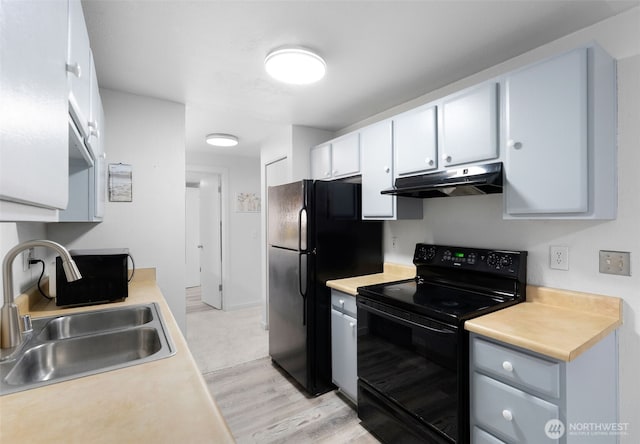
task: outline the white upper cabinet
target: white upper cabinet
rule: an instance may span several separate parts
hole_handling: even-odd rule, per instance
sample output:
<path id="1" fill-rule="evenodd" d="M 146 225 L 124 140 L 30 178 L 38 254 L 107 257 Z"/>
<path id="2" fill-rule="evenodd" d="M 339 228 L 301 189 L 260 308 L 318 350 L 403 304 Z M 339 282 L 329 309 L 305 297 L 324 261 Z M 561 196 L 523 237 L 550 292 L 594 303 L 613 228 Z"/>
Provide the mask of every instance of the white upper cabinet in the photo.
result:
<path id="1" fill-rule="evenodd" d="M 361 131 L 361 139 L 363 151 L 362 180 L 362 218 L 395 218 L 395 196 L 381 195 L 380 191 L 391 188 L 393 184 L 392 167 L 393 163 L 392 134 L 392 120 L 388 120 L 368 126 Z"/>
<path id="2" fill-rule="evenodd" d="M 331 179 L 331 144 L 327 143 L 313 148 L 310 153 L 311 169 L 311 178 L 315 180 L 324 180 Z"/>
<path id="3" fill-rule="evenodd" d="M 332 142 L 332 176 L 336 178 L 356 175 L 360 173 L 360 135 L 356 132 L 344 136 Z"/>
<path id="4" fill-rule="evenodd" d="M 90 101 L 91 65 L 91 53 L 89 39 L 82 8 L 81 0 L 69 0 L 69 15 L 67 69 L 67 73 L 69 84 L 69 112 L 74 120 L 82 136 L 86 138 L 89 134 Z"/>
<path id="5" fill-rule="evenodd" d="M 68 171 L 68 131 L 67 88 L 65 68 L 67 48 L 67 0 L 36 1 L 27 0 L 18 2 L 0 2 L 0 221 L 51 221 L 57 219 L 57 210 L 67 207 Z"/>
<path id="6" fill-rule="evenodd" d="M 328 180 L 352 176 L 360 174 L 360 137 L 359 133 L 355 132 L 346 135 L 319 146 L 312 148 L 310 155 L 311 165 L 311 173 L 312 179 L 319 180 Z"/>
<path id="7" fill-rule="evenodd" d="M 103 120 L 102 113 L 102 106 L 93 56 L 92 55 L 90 63 L 90 104 L 88 118 L 88 133 L 86 137 L 87 146 L 95 159 L 101 149 L 101 137 L 103 134 L 102 126 Z"/>
<path id="8" fill-rule="evenodd" d="M 362 151 L 362 219 L 421 219 L 423 215 L 421 199 L 401 198 L 389 195 L 382 195 L 380 191 L 392 188 L 394 182 L 393 175 L 393 140 L 392 136 L 393 126 L 392 120 L 387 120 L 368 126 L 360 132 Z"/>
<path id="9" fill-rule="evenodd" d="M 437 140 L 436 107 L 429 105 L 393 117 L 393 147 L 395 159 L 394 177 L 414 174 L 436 169 L 438 165 L 437 158 Z"/>
<path id="10" fill-rule="evenodd" d="M 498 82 L 487 82 L 450 96 L 444 99 L 439 109 L 440 158 L 442 167 L 446 167 L 498 158 L 499 153 L 498 136 Z"/>
<path id="11" fill-rule="evenodd" d="M 616 205 L 615 62 L 598 47 L 579 49 L 510 74 L 506 77 L 507 98 L 505 172 L 505 218 L 568 218 L 615 219 Z"/>

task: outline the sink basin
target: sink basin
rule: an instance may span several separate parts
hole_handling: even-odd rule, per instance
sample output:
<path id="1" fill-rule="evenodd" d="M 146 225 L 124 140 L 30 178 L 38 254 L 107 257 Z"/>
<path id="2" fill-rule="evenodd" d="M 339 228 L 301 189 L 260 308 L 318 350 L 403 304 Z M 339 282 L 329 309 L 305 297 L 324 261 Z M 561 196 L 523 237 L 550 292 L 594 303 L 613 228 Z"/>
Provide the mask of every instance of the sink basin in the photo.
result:
<path id="1" fill-rule="evenodd" d="M 27 349 L 6 377 L 6 383 L 10 385 L 19 385 L 51 380 L 97 370 L 114 366 L 148 357 L 159 351 L 162 347 L 157 330 L 152 328 L 137 328 L 109 333 L 80 337 L 64 341 L 49 342 Z"/>
<path id="2" fill-rule="evenodd" d="M 98 311 L 61 316 L 50 320 L 44 327 L 39 335 L 40 339 L 51 340 L 69 338 L 99 332 L 138 326 L 149 323 L 153 320 L 152 309 L 148 306 L 137 306 L 125 309 L 109 309 Z"/>
<path id="3" fill-rule="evenodd" d="M 174 354 L 175 350 L 166 329 L 157 304 L 156 303 L 36 319 L 33 322 L 33 332 L 29 333 L 22 347 L 10 356 L 0 362 L 0 395 L 11 393 L 76 378 L 165 358 Z"/>

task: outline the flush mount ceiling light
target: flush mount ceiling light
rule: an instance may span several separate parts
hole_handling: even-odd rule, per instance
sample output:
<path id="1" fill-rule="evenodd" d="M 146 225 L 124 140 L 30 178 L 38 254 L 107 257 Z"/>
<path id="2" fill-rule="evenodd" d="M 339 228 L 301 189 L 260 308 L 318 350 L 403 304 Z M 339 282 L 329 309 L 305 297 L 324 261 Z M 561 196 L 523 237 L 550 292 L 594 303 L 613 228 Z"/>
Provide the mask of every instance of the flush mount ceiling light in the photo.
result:
<path id="1" fill-rule="evenodd" d="M 266 57 L 264 62 L 266 70 L 273 78 L 286 83 L 295 84 L 307 84 L 315 82 L 324 77 L 326 70 L 326 63 L 321 57 L 308 49 L 300 47 L 283 47 L 272 51 Z"/>
<path id="2" fill-rule="evenodd" d="M 228 134 L 217 133 L 213 133 L 206 136 L 206 142 L 212 146 L 221 147 L 232 147 L 238 145 L 238 137 Z"/>

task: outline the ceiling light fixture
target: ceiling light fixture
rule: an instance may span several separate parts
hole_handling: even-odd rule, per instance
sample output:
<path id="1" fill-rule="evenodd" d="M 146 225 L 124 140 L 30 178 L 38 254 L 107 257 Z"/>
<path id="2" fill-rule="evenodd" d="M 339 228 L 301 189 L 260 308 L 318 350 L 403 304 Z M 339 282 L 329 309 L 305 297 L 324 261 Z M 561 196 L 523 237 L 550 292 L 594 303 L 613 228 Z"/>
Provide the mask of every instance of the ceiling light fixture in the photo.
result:
<path id="1" fill-rule="evenodd" d="M 238 145 L 238 137 L 228 134 L 217 133 L 213 133 L 206 136 L 206 142 L 212 146 L 221 147 L 232 147 Z"/>
<path id="2" fill-rule="evenodd" d="M 272 51 L 266 57 L 264 62 L 266 71 L 274 78 L 285 83 L 296 84 L 309 84 L 320 80 L 325 75 L 326 69 L 326 64 L 323 58 L 308 49 L 300 47 L 283 47 Z"/>

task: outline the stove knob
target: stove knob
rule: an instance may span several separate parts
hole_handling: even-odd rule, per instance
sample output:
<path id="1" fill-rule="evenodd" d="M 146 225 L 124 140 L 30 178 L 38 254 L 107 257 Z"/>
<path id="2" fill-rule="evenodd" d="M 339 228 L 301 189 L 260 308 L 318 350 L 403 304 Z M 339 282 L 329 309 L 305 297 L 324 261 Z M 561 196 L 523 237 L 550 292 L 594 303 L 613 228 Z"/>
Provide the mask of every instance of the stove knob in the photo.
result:
<path id="1" fill-rule="evenodd" d="M 511 257 L 507 255 L 505 255 L 501 257 L 500 261 L 500 265 L 503 267 L 508 267 L 512 265 L 513 261 Z"/>
<path id="2" fill-rule="evenodd" d="M 492 253 L 488 255 L 487 259 L 487 263 L 490 267 L 495 268 L 499 268 L 500 266 L 499 262 L 499 258 L 497 254 L 493 253 Z"/>

